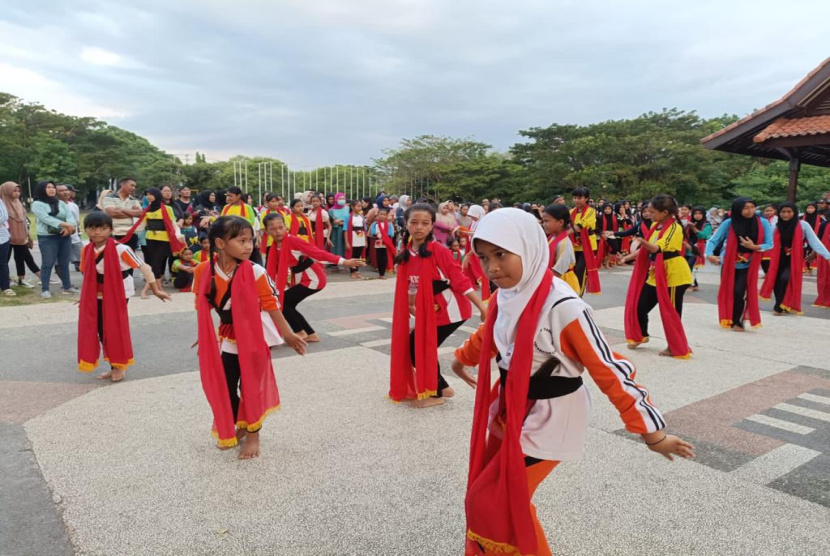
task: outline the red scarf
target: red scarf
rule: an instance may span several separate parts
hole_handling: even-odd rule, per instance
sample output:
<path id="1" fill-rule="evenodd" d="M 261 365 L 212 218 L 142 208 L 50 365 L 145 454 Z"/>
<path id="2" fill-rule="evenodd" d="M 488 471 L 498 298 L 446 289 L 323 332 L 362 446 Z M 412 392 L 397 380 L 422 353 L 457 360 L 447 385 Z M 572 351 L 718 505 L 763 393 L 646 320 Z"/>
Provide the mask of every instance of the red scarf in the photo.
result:
<path id="1" fill-rule="evenodd" d="M 602 235 L 598 235 L 598 252 L 595 260 L 602 262 L 607 254 L 610 253 L 610 247 L 607 240 Z M 612 229 L 608 231 L 607 227 L 605 215 L 601 215 L 602 224 L 600 230 L 601 232 L 610 231 L 616 232 L 618 229 L 618 223 L 616 214 L 612 214 Z"/>
<path id="2" fill-rule="evenodd" d="M 104 336 L 103 347 L 104 357 L 113 368 L 122 370 L 134 363 L 125 293 L 120 262 L 115 240 L 109 237 L 104 248 L 104 282 L 102 286 L 103 297 L 102 302 Z M 94 246 L 91 242 L 83 249 L 84 275 L 79 307 L 78 334 L 78 369 L 83 372 L 91 372 L 97 367 L 100 353 L 100 345 L 98 335 L 98 290 L 96 253 Z"/>
<path id="3" fill-rule="evenodd" d="M 262 240 L 260 246 L 260 252 L 262 255 L 266 255 L 268 250 L 269 237 L 267 233 L 263 233 Z M 261 222 L 264 223 L 265 217 L 272 213 L 281 214 L 280 210 L 273 210 L 266 208 L 259 216 Z M 262 231 L 264 232 L 264 225 Z"/>
<path id="4" fill-rule="evenodd" d="M 824 308 L 830 308 L 830 263 L 822 257 L 819 257 L 817 263 L 818 267 L 817 278 L 818 297 L 813 305 Z M 821 241 L 826 247 L 830 248 L 830 224 L 825 226 L 825 230 Z"/>
<path id="5" fill-rule="evenodd" d="M 804 263 L 804 245 L 803 231 L 799 221 L 793 231 L 791 250 L 790 267 L 791 271 L 789 282 L 786 288 L 784 297 L 780 304 L 783 310 L 803 315 L 801 303 L 803 278 L 801 270 Z M 772 295 L 778 273 L 782 252 L 785 247 L 781 244 L 780 233 L 777 227 L 774 233 L 773 248 L 771 254 L 769 270 L 766 274 L 761 288 L 760 297 L 764 299 L 770 299 Z"/>
<path id="6" fill-rule="evenodd" d="M 718 295 L 718 308 L 720 325 L 727 328 L 739 323 L 733 323 L 732 315 L 734 306 L 734 294 L 735 268 L 737 261 L 739 240 L 733 228 L 730 225 L 729 237 L 723 262 L 723 267 Z M 757 285 L 760 265 L 762 257 L 762 252 L 751 252 L 750 257 L 750 263 L 747 278 L 746 306 L 742 320 L 748 319 L 754 328 L 761 324 Z M 757 225 L 758 237 L 756 244 L 762 244 L 764 240 L 764 229 L 759 217 Z"/>
<path id="7" fill-rule="evenodd" d="M 306 216 L 302 214 L 298 216 L 292 212 L 290 216 L 291 222 L 290 229 L 289 231 L 291 235 L 303 239 L 303 236 L 299 235 L 300 226 L 300 222 L 301 218 L 304 223 L 307 233 L 306 237 L 310 237 L 312 234 L 312 228 L 309 220 Z"/>
<path id="8" fill-rule="evenodd" d="M 556 262 L 558 245 L 561 241 L 565 239 L 569 235 L 567 230 L 564 230 L 555 237 L 551 236 L 548 238 L 550 259 L 548 267 L 552 269 Z"/>
<path id="9" fill-rule="evenodd" d="M 231 405 L 226 377 L 211 313 L 211 305 L 208 300 L 213 270 L 210 266 L 203 276 L 197 300 L 199 353 L 200 372 L 203 389 L 214 414 L 213 434 L 217 436 L 219 445 L 224 447 L 237 445 L 236 426 L 256 431 L 267 415 L 279 408 L 279 396 L 272 366 L 270 350 L 265 341 L 252 263 L 246 260 L 239 263 L 230 285 L 232 301 L 231 308 L 241 373 L 241 399 L 235 423 Z"/>
<path id="10" fill-rule="evenodd" d="M 288 281 L 289 266 L 289 259 L 291 252 L 290 243 L 292 237 L 287 234 L 283 237 L 282 244 L 282 248 L 278 248 L 276 240 L 274 240 L 268 251 L 266 262 L 266 271 L 269 276 L 276 284 L 281 309 L 283 306 L 284 296 Z"/>
<path id="11" fill-rule="evenodd" d="M 350 259 L 352 258 L 353 240 L 354 240 L 352 231 L 353 229 L 353 221 L 354 213 L 350 212 L 346 220 L 344 235 L 346 239 L 345 258 Z"/>
<path id="12" fill-rule="evenodd" d="M 588 293 L 597 294 L 601 293 L 601 289 L 596 260 L 591 245 L 589 231 L 582 225 L 579 237 L 579 242 L 583 249 L 583 254 L 586 264 L 586 284 L 585 288 Z M 586 205 L 582 209 L 580 216 L 584 217 L 590 207 Z M 574 208 L 571 213 L 571 221 L 574 222 L 578 209 Z"/>
<path id="13" fill-rule="evenodd" d="M 398 265 L 393 315 L 389 397 L 396 402 L 406 399 L 424 399 L 437 394 L 438 383 L 437 378 L 438 350 L 435 300 L 433 292 L 433 284 L 435 264 L 434 255 L 420 259 L 419 283 L 415 301 L 415 351 L 418 364 L 418 372 L 414 372 L 410 352 L 409 323 L 409 261 Z"/>
<path id="14" fill-rule="evenodd" d="M 489 279 L 484 271 L 479 258 L 476 253 L 472 252 L 467 260 L 467 264 L 469 268 L 468 274 L 472 279 L 472 283 L 481 285 L 481 299 L 485 301 L 489 299 L 491 295 L 490 288 L 490 283 Z"/>
<path id="15" fill-rule="evenodd" d="M 387 250 L 387 270 L 393 270 L 394 266 L 394 259 L 396 256 L 396 250 L 392 239 L 388 233 L 389 223 L 385 221 L 381 222 L 377 222 L 378 228 L 378 233 L 380 234 L 380 238 Z"/>
<path id="16" fill-rule="evenodd" d="M 160 210 L 162 217 L 162 221 L 165 228 L 173 255 L 178 255 L 186 246 L 183 242 L 179 241 L 175 233 L 175 229 L 167 209 L 167 205 L 162 204 Z M 138 219 L 128 231 L 126 235 L 117 242 L 125 245 L 131 238 L 141 223 L 145 220 L 148 213 L 149 207 L 146 207 Z"/>
<path id="17" fill-rule="evenodd" d="M 247 203 L 241 202 L 239 203 L 240 209 L 240 216 L 248 221 L 248 207 Z M 226 204 L 223 208 L 221 214 L 223 216 L 227 215 L 231 207 L 237 206 L 233 204 Z"/>
<path id="18" fill-rule="evenodd" d="M 315 214 L 315 221 L 314 238 L 316 246 L 322 250 L 325 250 L 325 228 L 322 213 L 323 215 L 323 211 L 322 207 L 318 207 Z"/>
<path id="19" fill-rule="evenodd" d="M 553 274 L 548 271 L 521 316 L 517 327 L 514 351 L 504 388 L 499 389 L 500 404 L 505 410 L 503 437 L 499 449 L 488 458 L 488 429 L 490 408 L 494 398 L 491 388 L 491 362 L 494 345 L 493 332 L 498 312 L 497 295 L 492 299 L 488 312 L 481 350 L 471 443 L 468 485 L 465 502 L 467 522 L 467 538 L 494 552 L 509 554 L 528 555 L 536 554 L 537 542 L 530 507 L 523 450 L 520 442 L 522 426 L 528 411 L 535 401 L 527 399 L 534 351 L 533 344 L 542 309 L 551 291 Z"/>
<path id="20" fill-rule="evenodd" d="M 664 260 L 664 255 L 663 251 L 658 251 L 654 263 L 655 280 L 659 309 L 669 350 L 675 358 L 688 359 L 691 353 L 680 317 L 674 307 L 670 296 Z M 637 309 L 643 287 L 646 282 L 651 264 L 648 250 L 642 247 L 638 252 L 633 272 L 630 281 L 626 298 L 624 323 L 626 339 L 629 343 L 641 343 L 648 339 L 643 334 L 638 320 Z M 657 235 L 658 242 L 675 223 L 674 217 L 669 217 Z M 651 233 L 649 237 L 654 235 L 656 228 Z"/>

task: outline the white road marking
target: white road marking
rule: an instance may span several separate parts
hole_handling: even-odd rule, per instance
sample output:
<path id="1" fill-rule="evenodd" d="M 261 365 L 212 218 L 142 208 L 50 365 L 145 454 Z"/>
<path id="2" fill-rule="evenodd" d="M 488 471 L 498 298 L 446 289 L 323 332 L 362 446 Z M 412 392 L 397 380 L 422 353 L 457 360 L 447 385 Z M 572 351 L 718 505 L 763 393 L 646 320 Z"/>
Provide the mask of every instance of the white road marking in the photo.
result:
<path id="1" fill-rule="evenodd" d="M 830 406 L 830 397 L 823 396 L 807 393 L 797 396 L 798 398 Z"/>
<path id="2" fill-rule="evenodd" d="M 392 341 L 391 338 L 382 339 L 366 342 L 361 343 L 361 346 L 369 348 L 382 347 L 382 346 L 391 345 Z"/>
<path id="3" fill-rule="evenodd" d="M 805 435 L 815 431 L 813 428 L 764 415 L 757 414 L 746 418 L 748 420 L 756 422 L 764 425 L 799 434 Z"/>
<path id="4" fill-rule="evenodd" d="M 821 454 L 820 452 L 792 444 L 785 444 L 747 463 L 731 472 L 732 475 L 751 482 L 766 485 L 787 474 Z"/>
<path id="5" fill-rule="evenodd" d="M 785 403 L 781 403 L 773 407 L 776 409 L 815 419 L 830 422 L 830 412 L 824 412 Z"/>
<path id="6" fill-rule="evenodd" d="M 332 332 L 327 332 L 327 335 L 337 337 L 363 333 L 384 330 L 388 329 L 385 327 L 373 325 L 373 326 L 364 327 L 360 328 L 339 330 Z"/>

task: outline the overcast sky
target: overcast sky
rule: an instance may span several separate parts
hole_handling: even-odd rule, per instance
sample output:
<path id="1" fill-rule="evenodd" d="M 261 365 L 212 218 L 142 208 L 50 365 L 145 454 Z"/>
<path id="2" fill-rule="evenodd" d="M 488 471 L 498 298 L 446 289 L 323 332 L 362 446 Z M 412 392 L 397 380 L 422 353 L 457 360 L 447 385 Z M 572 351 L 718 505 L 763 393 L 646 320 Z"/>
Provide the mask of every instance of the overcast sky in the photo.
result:
<path id="1" fill-rule="evenodd" d="M 697 111 L 702 115 L 745 114 L 778 98 L 830 54 L 830 3 L 823 0 L 661 0 L 592 1 L 548 0 L 267 0 L 256 1 L 192 0 L 5 0 L 0 15 L 0 89 L 69 114 L 95 116 L 144 136 L 172 154 L 203 152 L 213 161 L 239 153 L 279 157 L 298 169 L 337 163 L 366 164 L 405 137 L 427 134 L 477 138 L 503 151 L 519 140 L 518 130 L 555 123 L 585 123 L 631 117 L 668 106 Z"/>

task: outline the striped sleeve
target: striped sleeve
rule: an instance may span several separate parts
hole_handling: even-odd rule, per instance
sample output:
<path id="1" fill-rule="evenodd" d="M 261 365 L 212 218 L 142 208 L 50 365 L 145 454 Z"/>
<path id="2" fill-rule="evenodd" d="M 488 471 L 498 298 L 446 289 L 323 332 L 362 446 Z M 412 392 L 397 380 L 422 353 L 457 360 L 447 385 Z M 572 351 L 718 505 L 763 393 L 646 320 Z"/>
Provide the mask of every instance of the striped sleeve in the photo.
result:
<path id="1" fill-rule="evenodd" d="M 137 269 L 141 267 L 143 263 L 141 260 L 139 260 L 135 254 L 129 246 L 119 244 L 117 246 L 120 257 L 122 263 L 128 266 L 133 269 Z"/>
<path id="2" fill-rule="evenodd" d="M 269 311 L 280 310 L 279 302 L 276 287 L 274 283 L 262 266 L 254 264 L 253 268 L 255 273 L 257 294 L 260 300 L 260 307 L 262 311 Z"/>
<path id="3" fill-rule="evenodd" d="M 664 252 L 677 252 L 681 251 L 683 244 L 683 233 L 682 226 L 674 221 L 666 234 L 656 240 L 656 243 L 660 250 Z M 652 235 L 658 235 L 656 231 Z"/>
<path id="4" fill-rule="evenodd" d="M 666 424 L 659 410 L 652 404 L 648 391 L 642 386 L 635 382 L 636 370 L 630 361 L 611 350 L 603 334 L 593 319 L 589 308 L 584 308 L 578 318 L 573 320 L 563 328 L 560 337 L 561 347 L 566 356 L 581 363 L 601 390 L 615 406 L 629 432 L 639 434 L 653 432 L 665 428 Z"/>

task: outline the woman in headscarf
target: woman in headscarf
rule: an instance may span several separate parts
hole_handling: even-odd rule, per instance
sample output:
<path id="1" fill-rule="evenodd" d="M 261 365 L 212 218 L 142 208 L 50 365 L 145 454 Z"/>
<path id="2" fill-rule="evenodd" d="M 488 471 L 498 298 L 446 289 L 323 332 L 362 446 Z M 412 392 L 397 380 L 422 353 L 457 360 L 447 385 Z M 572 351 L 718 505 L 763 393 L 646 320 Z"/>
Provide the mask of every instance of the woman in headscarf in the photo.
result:
<path id="1" fill-rule="evenodd" d="M 10 181 L 0 185 L 0 199 L 5 205 L 9 217 L 8 222 L 11 252 L 9 256 L 14 256 L 17 274 L 17 284 L 21 286 L 34 289 L 35 285 L 25 280 L 26 267 L 40 279 L 40 269 L 35 262 L 31 253 L 33 242 L 29 232 L 30 225 L 26 209 L 20 200 L 21 192 L 20 185 Z"/>
<path id="2" fill-rule="evenodd" d="M 819 234 L 822 218 L 818 211 L 817 203 L 811 202 L 806 206 L 802 221 L 807 223 L 813 231 L 815 235 Z M 813 252 L 809 245 L 805 246 L 804 271 L 812 275 L 813 268 L 812 261 L 815 257 L 811 256 Z"/>
<path id="3" fill-rule="evenodd" d="M 797 219 L 797 207 L 791 202 L 785 202 L 779 206 L 778 217 L 773 238 L 773 247 L 770 253 L 770 265 L 761 289 L 760 296 L 765 299 L 770 299 L 772 293 L 775 297 L 774 315 L 779 316 L 786 312 L 799 315 L 803 314 L 801 304 L 803 276 L 802 270 L 807 249 L 804 247 L 805 241 L 816 254 L 826 260 L 830 260 L 830 253 L 817 236 L 807 221 Z"/>
<path id="4" fill-rule="evenodd" d="M 395 210 L 395 215 L 397 224 L 400 229 L 403 229 L 405 226 L 403 215 L 406 209 L 412 204 L 410 196 L 406 195 L 401 195 L 399 198 L 398 206 Z"/>
<path id="5" fill-rule="evenodd" d="M 329 209 L 332 227 L 332 236 L 331 234 L 332 247 L 331 252 L 340 257 L 346 257 L 346 251 L 344 237 L 346 222 L 350 214 L 350 210 L 344 193 L 338 192 L 333 196 L 334 206 Z"/>
<path id="6" fill-rule="evenodd" d="M 521 210 L 507 208 L 487 215 L 481 222 L 474 237 L 473 249 L 478 252 L 490 278 L 499 286 L 485 323 L 456 353 L 452 369 L 471 385 L 477 384 L 468 483 L 465 503 L 467 522 L 465 555 L 512 554 L 550 556 L 551 551 L 531 500 L 536 489 L 561 461 L 581 460 L 589 422 L 590 400 L 583 378 L 585 369 L 615 406 L 629 432 L 640 435 L 651 450 L 668 458 L 693 456 L 693 446 L 665 432 L 666 423 L 644 388 L 634 382 L 634 364 L 612 350 L 593 318 L 591 308 L 548 269 L 548 241 L 535 218 Z M 491 386 L 491 359 L 496 356 L 500 377 L 494 390 Z M 479 365 L 477 381 L 463 367 Z"/>
<path id="7" fill-rule="evenodd" d="M 451 201 L 445 201 L 439 205 L 439 209 L 437 215 L 434 230 L 435 239 L 443 245 L 446 245 L 448 239 L 453 233 L 458 226 L 455 216 L 451 211 Z"/>
<path id="8" fill-rule="evenodd" d="M 700 206 L 695 206 L 691 208 L 690 218 L 684 230 L 688 247 L 686 251 L 686 260 L 693 273 L 694 282 L 689 291 L 698 291 L 699 285 L 696 276 L 699 269 L 705 265 L 705 249 L 707 240 L 712 236 L 712 228 L 706 219 L 706 213 L 704 207 Z"/>
<path id="9" fill-rule="evenodd" d="M 38 242 L 42 259 L 41 284 L 42 290 L 41 297 L 46 298 L 51 297 L 49 286 L 52 269 L 57 265 L 63 288 L 63 293 L 69 294 L 81 292 L 71 284 L 69 270 L 69 262 L 71 254 L 71 236 L 75 231 L 78 225 L 74 220 L 65 203 L 58 199 L 56 185 L 50 181 L 42 181 L 37 184 L 33 194 L 35 200 L 32 206 L 32 211 L 36 217 Z"/>
<path id="10" fill-rule="evenodd" d="M 763 252 L 772 248 L 773 236 L 773 229 L 767 220 L 755 214 L 756 202 L 746 197 L 741 197 L 732 202 L 731 218 L 724 220 L 706 247 L 707 260 L 716 265 L 723 265 L 718 297 L 719 320 L 722 327 L 729 328 L 740 332 L 744 332 L 744 320 L 749 320 L 752 327 L 760 326 L 761 322 L 758 300 L 758 276 Z M 716 249 L 721 249 L 721 257 L 714 255 Z"/>

